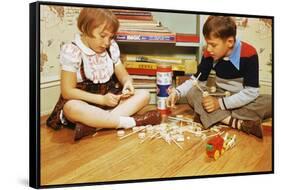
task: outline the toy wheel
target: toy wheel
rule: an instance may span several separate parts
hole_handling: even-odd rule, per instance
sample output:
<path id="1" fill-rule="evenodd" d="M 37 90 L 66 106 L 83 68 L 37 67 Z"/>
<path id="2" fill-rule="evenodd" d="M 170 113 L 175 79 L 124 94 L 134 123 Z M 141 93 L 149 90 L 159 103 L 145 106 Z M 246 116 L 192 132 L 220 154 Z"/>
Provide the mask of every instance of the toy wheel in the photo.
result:
<path id="1" fill-rule="evenodd" d="M 214 154 L 214 159 L 217 160 L 219 158 L 220 154 L 218 150 L 216 150 Z"/>
<path id="2" fill-rule="evenodd" d="M 224 154 L 225 150 L 223 147 L 220 153 L 222 156 Z"/>

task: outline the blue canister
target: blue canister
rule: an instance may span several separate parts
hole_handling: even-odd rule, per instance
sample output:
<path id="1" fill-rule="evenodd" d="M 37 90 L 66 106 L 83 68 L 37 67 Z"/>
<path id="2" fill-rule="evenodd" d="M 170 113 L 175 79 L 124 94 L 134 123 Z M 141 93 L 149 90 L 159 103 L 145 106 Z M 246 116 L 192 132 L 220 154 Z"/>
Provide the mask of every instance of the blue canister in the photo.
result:
<path id="1" fill-rule="evenodd" d="M 170 109 L 166 106 L 166 100 L 169 95 L 168 94 L 168 90 L 172 85 L 172 69 L 171 65 L 167 64 L 159 64 L 157 67 L 156 76 L 157 74 L 157 108 L 161 113 L 162 114 L 168 114 L 170 113 Z"/>

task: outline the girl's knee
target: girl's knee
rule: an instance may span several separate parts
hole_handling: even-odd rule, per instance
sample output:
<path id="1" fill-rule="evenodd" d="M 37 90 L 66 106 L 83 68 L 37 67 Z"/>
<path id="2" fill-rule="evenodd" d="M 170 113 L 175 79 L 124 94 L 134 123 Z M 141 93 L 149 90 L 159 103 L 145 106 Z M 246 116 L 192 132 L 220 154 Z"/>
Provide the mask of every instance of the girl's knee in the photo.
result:
<path id="1" fill-rule="evenodd" d="M 63 108 L 63 110 L 64 114 L 68 117 L 71 117 L 71 119 L 73 115 L 74 116 L 80 113 L 82 102 L 78 100 L 70 100 L 66 102 Z"/>
<path id="2" fill-rule="evenodd" d="M 137 90 L 136 93 L 140 98 L 141 96 L 142 101 L 147 102 L 148 103 L 150 99 L 150 95 L 149 91 L 145 90 Z"/>

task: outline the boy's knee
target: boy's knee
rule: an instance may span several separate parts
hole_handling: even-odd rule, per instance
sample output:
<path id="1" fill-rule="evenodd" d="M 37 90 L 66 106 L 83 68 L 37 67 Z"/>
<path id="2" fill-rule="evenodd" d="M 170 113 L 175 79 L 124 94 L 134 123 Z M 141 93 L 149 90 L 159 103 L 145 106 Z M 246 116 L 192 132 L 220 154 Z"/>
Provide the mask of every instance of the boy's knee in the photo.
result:
<path id="1" fill-rule="evenodd" d="M 192 87 L 188 92 L 187 94 L 187 98 L 190 99 L 197 98 L 202 96 L 201 91 L 196 88 L 197 87 Z"/>
<path id="2" fill-rule="evenodd" d="M 192 87 L 187 94 L 186 98 L 190 106 L 191 105 L 193 107 L 195 106 L 193 105 L 197 103 L 195 102 L 201 102 L 202 100 L 202 94 L 200 90 L 196 87 Z"/>

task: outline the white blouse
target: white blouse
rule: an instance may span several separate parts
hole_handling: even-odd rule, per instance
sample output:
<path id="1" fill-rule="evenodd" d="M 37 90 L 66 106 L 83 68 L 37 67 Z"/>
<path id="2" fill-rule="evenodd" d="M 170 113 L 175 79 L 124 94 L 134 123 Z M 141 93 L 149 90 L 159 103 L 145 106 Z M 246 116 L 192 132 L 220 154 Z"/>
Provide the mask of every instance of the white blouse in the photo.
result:
<path id="1" fill-rule="evenodd" d="M 76 34 L 73 42 L 77 45 L 70 43 L 63 45 L 61 49 L 60 56 L 60 62 L 62 70 L 72 72 L 76 72 L 77 76 L 77 82 L 83 82 L 80 72 L 81 64 L 82 59 L 83 61 L 84 70 L 86 78 L 90 80 L 94 83 L 105 83 L 110 79 L 114 72 L 114 65 L 121 63 L 120 58 L 120 51 L 118 46 L 116 42 L 112 39 L 109 50 L 111 55 L 111 59 L 107 51 L 103 52 L 104 53 L 99 54 L 95 52 L 91 49 L 84 45 L 79 34 Z"/>

